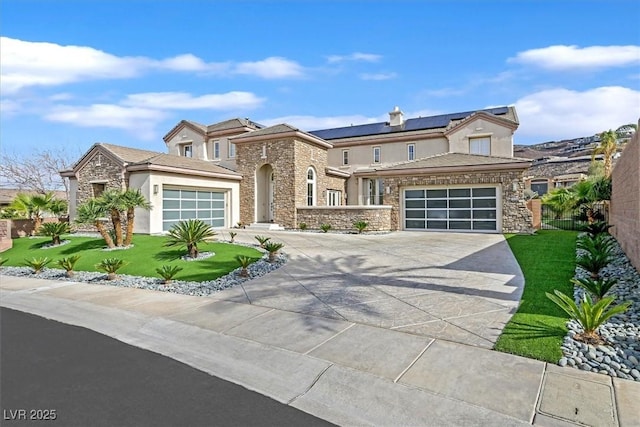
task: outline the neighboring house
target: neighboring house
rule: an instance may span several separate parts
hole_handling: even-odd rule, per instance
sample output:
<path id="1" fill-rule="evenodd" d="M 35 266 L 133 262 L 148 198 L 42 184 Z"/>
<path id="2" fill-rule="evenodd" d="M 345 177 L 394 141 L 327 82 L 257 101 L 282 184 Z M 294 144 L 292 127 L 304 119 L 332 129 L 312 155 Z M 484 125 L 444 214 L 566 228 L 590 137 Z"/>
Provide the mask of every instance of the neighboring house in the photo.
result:
<path id="1" fill-rule="evenodd" d="M 578 182 L 587 178 L 590 165 L 592 161 L 592 156 L 582 156 L 578 157 L 554 157 L 537 159 L 525 173 L 525 182 L 526 188 L 536 192 L 540 197 L 555 188 L 565 187 L 569 187 Z M 604 155 L 597 155 L 595 160 L 602 160 Z"/>
<path id="2" fill-rule="evenodd" d="M 24 190 L 12 188 L 0 188 L 0 209 L 6 208 L 11 204 L 18 194 L 24 193 L 31 195 L 40 194 L 30 190 Z M 53 190 L 54 197 L 57 199 L 66 200 L 66 192 L 59 190 Z"/>
<path id="3" fill-rule="evenodd" d="M 531 230 L 531 213 L 525 206 L 523 173 L 530 165 L 530 160 L 513 158 L 513 135 L 519 123 L 513 106 L 404 120 L 402 111 L 396 107 L 385 122 L 307 132 L 285 124 L 266 127 L 246 119 L 234 119 L 207 126 L 184 120 L 178 123 L 164 138 L 168 155 L 105 144 L 95 144 L 72 169 L 61 173 L 71 181 L 72 209 L 79 203 L 107 188 L 139 188 L 155 207 L 149 214 L 136 214 L 136 231 L 159 234 L 178 221 L 190 218 L 203 218 L 214 226 L 230 227 L 240 222 L 244 224 L 264 223 L 296 228 L 303 221 L 312 229 L 325 222 L 342 229 L 361 219 L 370 223 L 369 229 L 388 230 L 445 230 L 491 232 L 527 232 Z"/>

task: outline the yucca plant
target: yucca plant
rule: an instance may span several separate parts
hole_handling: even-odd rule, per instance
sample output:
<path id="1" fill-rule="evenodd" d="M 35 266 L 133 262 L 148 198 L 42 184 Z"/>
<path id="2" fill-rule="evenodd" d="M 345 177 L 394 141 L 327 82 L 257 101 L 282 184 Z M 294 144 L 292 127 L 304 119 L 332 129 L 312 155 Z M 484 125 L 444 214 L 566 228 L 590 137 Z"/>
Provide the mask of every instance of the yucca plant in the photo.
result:
<path id="1" fill-rule="evenodd" d="M 52 245 L 61 245 L 61 235 L 69 233 L 71 231 L 68 222 L 49 222 L 41 225 L 38 231 L 38 234 L 44 236 L 48 236 L 52 238 Z"/>
<path id="2" fill-rule="evenodd" d="M 229 232 L 230 238 L 230 243 L 234 243 L 234 240 L 237 235 L 237 232 Z"/>
<path id="3" fill-rule="evenodd" d="M 598 235 L 602 234 L 607 233 L 609 228 L 613 227 L 613 225 L 609 225 L 606 221 L 596 221 L 589 224 L 584 227 L 584 231 L 585 231 L 591 235 Z"/>
<path id="4" fill-rule="evenodd" d="M 182 221 L 174 225 L 169 231 L 167 235 L 167 241 L 165 242 L 165 246 L 174 246 L 179 245 L 186 246 L 189 258 L 198 258 L 198 244 L 214 237 L 217 233 L 213 230 L 211 226 L 200 220 L 195 219 L 191 219 L 186 221 Z"/>
<path id="5" fill-rule="evenodd" d="M 264 248 L 268 253 L 269 254 L 268 258 L 270 263 L 271 263 L 275 262 L 275 258 L 279 250 L 284 247 L 284 243 L 278 243 L 269 241 L 265 243 Z"/>
<path id="6" fill-rule="evenodd" d="M 556 289 L 553 294 L 546 292 L 546 296 L 568 314 L 570 318 L 578 322 L 582 328 L 584 332 L 574 335 L 575 339 L 586 343 L 596 345 L 606 343 L 597 332 L 597 328 L 606 322 L 607 320 L 616 315 L 625 312 L 632 303 L 629 301 L 614 306 L 608 309 L 615 300 L 613 296 L 605 297 L 594 303 L 589 294 L 585 293 L 582 300 L 579 305 L 575 303 L 573 299 Z"/>
<path id="7" fill-rule="evenodd" d="M 302 222 L 299 224 L 299 228 L 302 232 L 303 231 L 307 230 L 308 227 L 306 223 Z"/>
<path id="8" fill-rule="evenodd" d="M 322 232 L 327 233 L 332 227 L 331 225 L 327 223 L 324 223 L 320 225 L 320 228 Z"/>
<path id="9" fill-rule="evenodd" d="M 124 260 L 116 258 L 107 258 L 109 259 L 104 259 L 99 263 L 94 266 L 99 270 L 107 273 L 107 280 L 115 280 L 117 277 L 116 273 L 119 269 L 123 267 L 128 264 Z"/>
<path id="10" fill-rule="evenodd" d="M 163 279 L 163 284 L 167 285 L 171 283 L 177 273 L 183 270 L 183 268 L 178 266 L 173 265 L 164 265 L 160 268 L 157 268 L 156 271 Z"/>
<path id="11" fill-rule="evenodd" d="M 366 221 L 360 220 L 353 223 L 354 228 L 358 231 L 358 234 L 362 233 L 368 226 L 368 224 Z"/>
<path id="12" fill-rule="evenodd" d="M 607 234 L 603 234 L 593 235 L 588 234 L 584 235 L 577 239 L 576 244 L 577 248 L 585 251 L 591 254 L 603 253 L 611 255 L 616 247 L 614 239 L 609 237 Z"/>
<path id="13" fill-rule="evenodd" d="M 35 258 L 35 257 L 30 260 L 25 259 L 25 264 L 33 269 L 33 273 L 35 274 L 39 274 L 52 260 L 47 257 L 39 258 Z"/>
<path id="14" fill-rule="evenodd" d="M 608 265 L 612 260 L 612 256 L 609 254 L 601 252 L 595 253 L 588 253 L 585 255 L 581 256 L 576 259 L 576 264 L 584 269 L 589 272 L 591 277 L 594 279 L 598 278 L 600 270 Z"/>
<path id="15" fill-rule="evenodd" d="M 260 236 L 261 235 L 257 235 L 253 237 L 259 242 L 261 248 L 265 248 L 265 244 L 270 240 L 270 237 Z"/>
<path id="16" fill-rule="evenodd" d="M 252 263 L 253 259 L 249 257 L 243 255 L 239 255 L 235 257 L 238 263 L 239 263 L 241 267 L 240 276 L 243 277 L 248 277 L 248 266 Z"/>
<path id="17" fill-rule="evenodd" d="M 80 255 L 72 255 L 74 256 L 65 257 L 57 261 L 57 265 L 64 269 L 67 277 L 73 277 L 75 265 L 80 258 Z"/>
<path id="18" fill-rule="evenodd" d="M 571 279 L 571 282 L 575 285 L 580 287 L 584 289 L 591 294 L 592 298 L 596 301 L 602 299 L 611 288 L 617 283 L 617 279 L 613 278 L 607 279 L 599 277 L 595 279 L 588 277 L 587 278 Z"/>

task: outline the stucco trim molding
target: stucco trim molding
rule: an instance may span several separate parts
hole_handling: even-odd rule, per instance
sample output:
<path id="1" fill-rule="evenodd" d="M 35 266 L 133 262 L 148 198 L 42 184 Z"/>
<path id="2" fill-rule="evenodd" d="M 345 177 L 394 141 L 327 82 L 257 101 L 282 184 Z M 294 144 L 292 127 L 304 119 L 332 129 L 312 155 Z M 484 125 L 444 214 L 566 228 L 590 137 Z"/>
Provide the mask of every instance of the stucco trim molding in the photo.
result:
<path id="1" fill-rule="evenodd" d="M 301 141 L 305 141 L 323 148 L 333 148 L 333 144 L 321 139 L 299 131 L 286 131 L 288 132 L 283 132 L 268 134 L 256 135 L 252 135 L 252 133 L 245 134 L 234 137 L 230 137 L 229 141 L 235 144 L 259 142 L 287 139 L 291 139 L 292 138 Z"/>
<path id="2" fill-rule="evenodd" d="M 172 173 L 178 174 L 225 179 L 241 181 L 243 176 L 210 172 L 186 169 L 166 166 L 142 164 L 143 165 L 134 165 L 127 167 L 127 172 L 139 172 L 150 171 Z"/>
<path id="3" fill-rule="evenodd" d="M 401 176 L 410 175 L 421 176 L 433 174 L 463 173 L 468 172 L 497 172 L 507 170 L 525 170 L 529 168 L 529 163 L 507 163 L 503 164 L 468 165 L 456 166 L 437 167 L 427 168 L 403 169 L 377 170 L 358 171 L 354 172 L 354 176 L 362 177 L 379 176 Z"/>

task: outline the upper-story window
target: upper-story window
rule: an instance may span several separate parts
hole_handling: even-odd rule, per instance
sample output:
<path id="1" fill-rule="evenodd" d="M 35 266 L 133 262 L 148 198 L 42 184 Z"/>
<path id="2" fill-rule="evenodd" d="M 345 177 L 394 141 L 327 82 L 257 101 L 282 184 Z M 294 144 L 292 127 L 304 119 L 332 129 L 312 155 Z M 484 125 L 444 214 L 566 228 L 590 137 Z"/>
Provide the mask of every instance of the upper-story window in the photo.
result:
<path id="1" fill-rule="evenodd" d="M 191 144 L 187 144 L 182 146 L 182 153 L 184 157 L 193 157 L 193 147 Z"/>
<path id="2" fill-rule="evenodd" d="M 375 146 L 377 147 L 373 147 L 373 163 L 380 163 L 381 161 L 381 147 L 379 146 Z"/>
<path id="3" fill-rule="evenodd" d="M 486 155 L 490 155 L 491 137 L 478 137 L 476 138 L 469 138 L 469 153 L 472 154 Z"/>
<path id="4" fill-rule="evenodd" d="M 349 150 L 342 150 L 342 165 L 349 165 Z"/>
<path id="5" fill-rule="evenodd" d="M 212 158 L 215 159 L 220 159 L 220 141 L 216 140 L 214 140 L 213 143 Z"/>
<path id="6" fill-rule="evenodd" d="M 407 145 L 407 159 L 410 161 L 415 160 L 415 144 L 413 143 Z"/>
<path id="7" fill-rule="evenodd" d="M 229 141 L 228 152 L 228 157 L 231 158 L 235 158 L 236 156 L 236 147 L 234 143 L 230 142 Z"/>
<path id="8" fill-rule="evenodd" d="M 315 170 L 310 166 L 307 171 L 307 206 L 315 206 L 316 202 L 316 175 Z"/>

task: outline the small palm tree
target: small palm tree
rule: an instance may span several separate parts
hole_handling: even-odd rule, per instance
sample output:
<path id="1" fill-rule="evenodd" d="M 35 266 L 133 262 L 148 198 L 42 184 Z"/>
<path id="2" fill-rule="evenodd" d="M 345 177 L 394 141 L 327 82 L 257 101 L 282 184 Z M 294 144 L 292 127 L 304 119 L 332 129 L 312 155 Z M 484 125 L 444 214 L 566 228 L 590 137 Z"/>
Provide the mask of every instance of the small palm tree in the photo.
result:
<path id="1" fill-rule="evenodd" d="M 592 161 L 595 160 L 595 156 L 599 154 L 604 154 L 604 175 L 607 179 L 611 176 L 612 168 L 612 160 L 617 150 L 617 136 L 616 132 L 610 129 L 610 130 L 603 132 L 599 135 L 600 137 L 600 142 L 598 146 L 593 150 L 592 155 Z"/>
<path id="2" fill-rule="evenodd" d="M 183 268 L 178 266 L 164 265 L 160 268 L 157 268 L 156 271 L 163 279 L 163 283 L 166 285 L 170 284 L 173 279 L 177 273 L 183 270 Z"/>
<path id="3" fill-rule="evenodd" d="M 230 238 L 230 243 L 234 243 L 234 240 L 237 235 L 237 232 L 229 232 Z"/>
<path id="4" fill-rule="evenodd" d="M 195 219 L 191 219 L 186 221 L 182 221 L 174 225 L 169 231 L 167 241 L 165 242 L 165 246 L 175 246 L 179 245 L 186 246 L 189 258 L 198 258 L 198 244 L 214 237 L 217 233 L 213 230 L 211 226 L 200 220 Z"/>
<path id="5" fill-rule="evenodd" d="M 68 222 L 50 222 L 42 225 L 38 233 L 39 235 L 48 236 L 52 238 L 52 245 L 61 245 L 61 235 L 69 233 L 71 231 Z"/>
<path id="6" fill-rule="evenodd" d="M 576 240 L 576 247 L 586 252 L 590 255 L 593 255 L 601 253 L 608 255 L 612 255 L 615 248 L 615 240 L 607 235 L 602 233 L 597 235 L 592 235 L 588 234 Z"/>
<path id="7" fill-rule="evenodd" d="M 132 240 L 134 228 L 135 212 L 135 208 L 141 209 L 150 210 L 152 207 L 139 190 L 133 190 L 129 189 L 122 193 L 121 195 L 123 206 L 126 211 L 126 217 L 127 223 L 126 234 L 124 242 L 124 246 L 130 246 Z"/>
<path id="8" fill-rule="evenodd" d="M 78 206 L 76 222 L 83 224 L 91 224 L 95 226 L 109 248 L 114 248 L 115 244 L 108 232 L 102 221 L 106 213 L 105 208 L 94 199 L 90 199 Z"/>
<path id="9" fill-rule="evenodd" d="M 253 237 L 259 242 L 261 248 L 265 248 L 265 244 L 270 240 L 270 237 L 269 237 L 257 235 Z"/>
<path id="10" fill-rule="evenodd" d="M 596 279 L 599 277 L 599 273 L 601 269 L 605 267 L 611 262 L 612 258 L 610 254 L 598 252 L 599 253 L 588 253 L 585 255 L 581 256 L 576 259 L 576 264 L 585 270 L 590 273 L 591 278 Z"/>
<path id="11" fill-rule="evenodd" d="M 123 192 L 116 189 L 109 189 L 103 193 L 100 197 L 95 200 L 102 206 L 105 211 L 109 213 L 112 223 L 113 229 L 115 233 L 115 246 L 124 246 L 122 227 L 122 223 L 121 212 L 126 210 L 123 198 Z"/>
<path id="12" fill-rule="evenodd" d="M 33 257 L 30 261 L 25 259 L 25 264 L 33 269 L 33 273 L 35 274 L 39 274 L 51 261 L 48 257 L 38 258 Z"/>
<path id="13" fill-rule="evenodd" d="M 243 255 L 239 255 L 235 257 L 241 267 L 240 276 L 243 277 L 247 277 L 248 275 L 248 266 L 252 263 L 253 259 L 249 257 Z"/>
<path id="14" fill-rule="evenodd" d="M 321 228 L 322 232 L 327 233 L 332 227 L 331 225 L 327 223 L 324 223 L 320 225 L 320 230 Z"/>
<path id="15" fill-rule="evenodd" d="M 276 256 L 279 250 L 284 247 L 284 243 L 278 243 L 269 241 L 264 244 L 264 248 L 268 253 L 269 262 L 271 263 L 275 262 Z"/>
<path id="16" fill-rule="evenodd" d="M 589 235 L 594 236 L 607 233 L 608 229 L 614 226 L 606 223 L 606 221 L 596 221 L 590 224 L 589 224 L 584 227 L 584 231 L 588 233 Z"/>
<path id="17" fill-rule="evenodd" d="M 365 221 L 362 220 L 354 222 L 353 226 L 355 227 L 358 232 L 358 234 L 362 233 L 368 226 L 368 223 Z"/>
<path id="18" fill-rule="evenodd" d="M 107 280 L 115 280 L 117 277 L 116 272 L 121 268 L 128 264 L 128 263 L 121 259 L 115 258 L 107 258 L 109 259 L 104 259 L 99 263 L 94 266 L 99 270 L 107 273 Z"/>
<path id="19" fill-rule="evenodd" d="M 607 320 L 616 315 L 625 312 L 631 304 L 630 301 L 614 306 L 608 310 L 606 309 L 615 301 L 614 297 L 605 297 L 595 303 L 588 294 L 585 294 L 580 304 L 576 304 L 572 298 L 555 289 L 554 294 L 545 293 L 548 298 L 556 304 L 570 316 L 570 318 L 578 322 L 583 329 L 582 333 L 575 335 L 574 339 L 590 344 L 598 345 L 604 343 L 604 341 L 597 332 L 597 328 L 606 322 Z"/>
<path id="20" fill-rule="evenodd" d="M 37 233 L 42 223 L 43 217 L 45 212 L 48 211 L 51 203 L 54 198 L 54 194 L 51 192 L 44 194 L 39 194 L 31 195 L 24 193 L 19 193 L 12 202 L 10 207 L 23 214 L 33 222 L 34 233 Z"/>
<path id="21" fill-rule="evenodd" d="M 611 288 L 617 283 L 617 279 L 594 278 L 589 277 L 587 278 L 571 279 L 571 282 L 575 285 L 580 287 L 584 289 L 592 295 L 593 300 L 597 302 L 602 299 Z"/>
<path id="22" fill-rule="evenodd" d="M 57 261 L 58 265 L 65 270 L 67 278 L 68 277 L 73 277 L 75 265 L 80 258 L 80 255 L 74 255 L 69 257 L 65 257 Z"/>
<path id="23" fill-rule="evenodd" d="M 66 201 L 61 199 L 52 199 L 49 205 L 49 211 L 57 217 L 60 218 L 67 216 L 68 210 L 68 205 Z"/>

